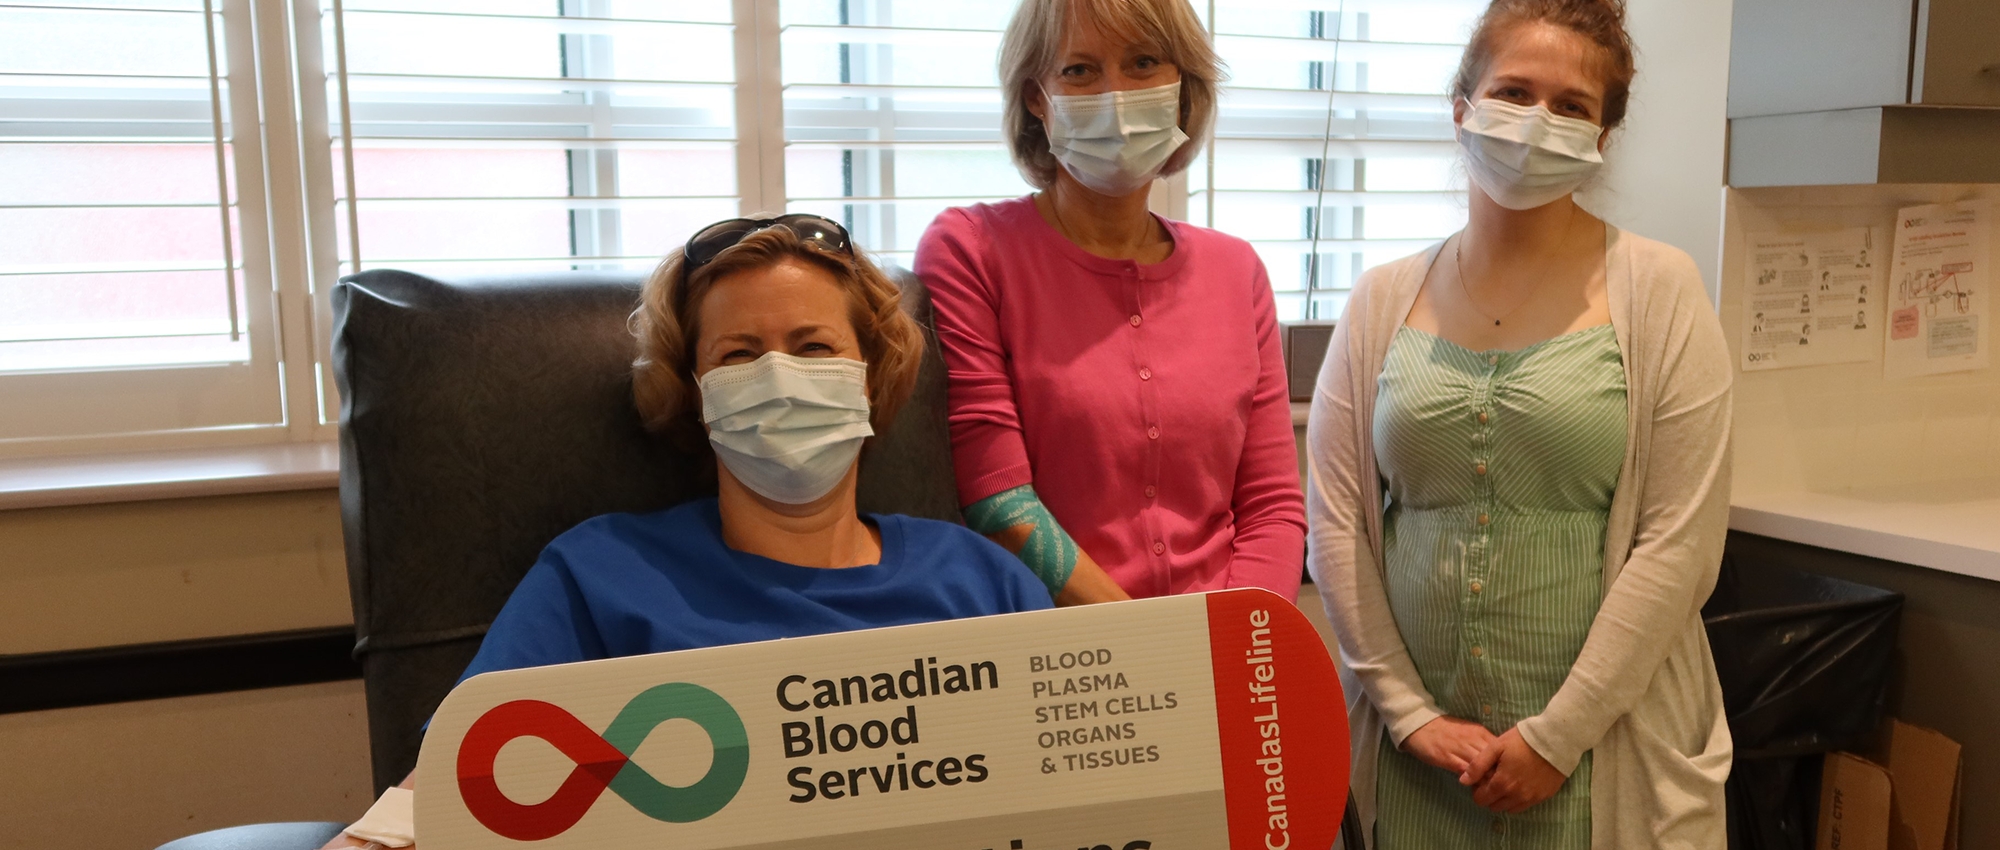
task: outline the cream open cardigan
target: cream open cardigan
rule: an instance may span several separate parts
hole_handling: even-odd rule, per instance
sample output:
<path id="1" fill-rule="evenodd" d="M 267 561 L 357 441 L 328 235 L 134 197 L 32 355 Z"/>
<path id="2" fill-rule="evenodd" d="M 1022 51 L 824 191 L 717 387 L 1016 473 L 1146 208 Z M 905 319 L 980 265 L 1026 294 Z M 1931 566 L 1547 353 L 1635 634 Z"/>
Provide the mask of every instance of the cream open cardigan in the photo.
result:
<path id="1" fill-rule="evenodd" d="M 1610 510 L 1604 553 L 1604 598 L 1575 666 L 1544 712 L 1517 725 L 1525 742 L 1566 775 L 1592 750 L 1592 850 L 1643 848 L 1721 848 L 1726 844 L 1723 787 L 1733 754 L 1719 686 L 1699 612 L 1717 578 L 1728 515 L 1731 358 L 1693 261 L 1678 249 L 1607 227 L 1606 266 L 1609 312 L 1625 366 L 1629 407 L 1627 452 Z M 1314 396 L 1307 441 L 1312 473 L 1308 489 L 1309 565 L 1337 636 L 1353 746 L 1353 791 L 1372 846 L 1377 745 L 1385 727 L 1395 743 L 1442 714 L 1421 681 L 1389 610 L 1382 574 L 1383 492 L 1371 439 L 1377 382 L 1391 339 L 1404 322 L 1442 245 L 1370 271 L 1359 281 L 1337 326 Z"/>

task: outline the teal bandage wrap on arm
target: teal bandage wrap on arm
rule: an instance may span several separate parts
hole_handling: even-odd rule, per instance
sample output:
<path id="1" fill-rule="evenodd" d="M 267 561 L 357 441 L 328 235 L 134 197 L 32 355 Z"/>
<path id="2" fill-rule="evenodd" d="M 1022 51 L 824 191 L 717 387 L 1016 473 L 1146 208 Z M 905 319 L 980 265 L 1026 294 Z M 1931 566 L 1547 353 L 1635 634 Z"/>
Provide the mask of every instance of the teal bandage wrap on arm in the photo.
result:
<path id="1" fill-rule="evenodd" d="M 983 499 L 967 507 L 964 512 L 967 523 L 972 530 L 985 535 L 994 535 L 1025 524 L 1030 530 L 1026 541 L 1017 555 L 1047 586 L 1052 596 L 1060 593 L 1078 564 L 1081 553 L 1073 538 L 1063 530 L 1041 501 L 1031 485 L 1023 485 Z"/>

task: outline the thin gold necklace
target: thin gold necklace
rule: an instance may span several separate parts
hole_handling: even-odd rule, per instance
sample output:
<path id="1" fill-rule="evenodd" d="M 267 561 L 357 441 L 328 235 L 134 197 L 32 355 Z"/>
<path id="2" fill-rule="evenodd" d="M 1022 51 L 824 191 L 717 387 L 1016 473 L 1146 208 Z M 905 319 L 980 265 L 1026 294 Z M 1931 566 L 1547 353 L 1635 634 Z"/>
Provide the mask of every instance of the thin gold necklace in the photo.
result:
<path id="1" fill-rule="evenodd" d="M 1059 205 L 1052 190 L 1046 193 L 1051 213 L 1055 221 L 1056 228 L 1062 236 L 1073 244 L 1082 247 L 1081 243 L 1062 216 Z M 1136 256 L 1143 255 L 1151 241 L 1143 241 L 1139 246 L 1120 246 L 1119 250 L 1123 253 L 1128 253 Z M 1149 214 L 1149 225 L 1155 224 L 1150 219 Z"/>
<path id="2" fill-rule="evenodd" d="M 1534 289 L 1520 302 L 1498 318 L 1484 312 L 1470 294 L 1462 264 L 1462 247 L 1465 235 L 1462 231 L 1454 248 L 1454 266 L 1457 273 L 1459 287 L 1469 306 L 1482 317 L 1492 320 L 1496 328 L 1502 324 L 1502 319 L 1509 317 L 1534 300 L 1540 289 L 1539 285 Z M 1568 210 L 1569 216 L 1564 225 L 1564 234 L 1568 234 L 1573 226 L 1578 209 L 1573 203 Z M 1547 267 L 1552 264 L 1544 257 L 1544 269 L 1541 276 L 1546 277 Z"/>
<path id="3" fill-rule="evenodd" d="M 1059 233 L 1074 244 L 1080 244 L 1063 219 L 1060 208 L 1052 190 L 1048 194 L 1048 203 Z"/>
<path id="4" fill-rule="evenodd" d="M 1495 327 L 1501 326 L 1503 319 L 1509 317 L 1533 300 L 1536 292 L 1532 290 L 1527 297 L 1499 317 L 1495 317 L 1485 312 L 1470 295 L 1462 265 L 1462 235 L 1459 244 L 1454 246 L 1454 265 L 1458 280 L 1459 287 L 1469 306 L 1482 317 L 1492 320 Z"/>
<path id="5" fill-rule="evenodd" d="M 1466 297 L 1466 305 L 1479 315 L 1494 320 L 1494 328 L 1500 327 L 1500 320 L 1518 312 L 1532 301 L 1538 292 L 1543 292 L 1539 285 L 1528 291 L 1528 298 L 1524 298 L 1510 310 L 1503 312 L 1497 318 L 1485 310 L 1480 310 L 1480 303 L 1472 299 L 1472 290 L 1466 289 L 1466 263 L 1463 258 L 1466 253 L 1466 236 L 1459 234 L 1458 241 L 1452 248 L 1452 270 L 1458 271 L 1458 291 Z M 1548 275 L 1548 263 L 1545 259 L 1542 263 L 1542 276 Z"/>

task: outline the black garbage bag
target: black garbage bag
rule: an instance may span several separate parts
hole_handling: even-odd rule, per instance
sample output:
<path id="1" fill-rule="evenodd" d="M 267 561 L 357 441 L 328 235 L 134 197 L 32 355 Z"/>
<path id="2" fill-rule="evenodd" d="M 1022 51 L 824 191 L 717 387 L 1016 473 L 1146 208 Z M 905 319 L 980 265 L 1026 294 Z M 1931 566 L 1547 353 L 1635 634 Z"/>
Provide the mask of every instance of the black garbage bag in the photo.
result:
<path id="1" fill-rule="evenodd" d="M 1737 760 L 1727 789 L 1731 850 L 1810 850 L 1813 844 L 1822 753 L 1861 745 L 1880 724 L 1903 598 L 1901 594 L 1848 581 L 1750 562 L 1726 554 L 1716 589 L 1702 611 L 1721 684 Z"/>
<path id="2" fill-rule="evenodd" d="M 1727 811 L 1729 850 L 1811 850 L 1815 849 L 1820 784 L 1823 773 L 1823 755 L 1737 759 L 1725 787 Z"/>

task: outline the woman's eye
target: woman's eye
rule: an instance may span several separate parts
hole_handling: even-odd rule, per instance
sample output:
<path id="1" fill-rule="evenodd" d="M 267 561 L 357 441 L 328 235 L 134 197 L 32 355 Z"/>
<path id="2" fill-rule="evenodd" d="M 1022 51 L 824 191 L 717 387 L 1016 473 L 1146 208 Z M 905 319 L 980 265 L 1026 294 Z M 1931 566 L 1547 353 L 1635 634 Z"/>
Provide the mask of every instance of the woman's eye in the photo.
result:
<path id="1" fill-rule="evenodd" d="M 831 356 L 835 353 L 833 347 L 825 343 L 815 342 L 804 344 L 799 350 L 799 356 Z"/>
<path id="2" fill-rule="evenodd" d="M 1069 78 L 1080 78 L 1085 76 L 1091 71 L 1087 65 L 1079 64 L 1064 67 L 1060 72 L 1062 76 Z"/>
<path id="3" fill-rule="evenodd" d="M 1158 59 L 1148 56 L 1141 56 L 1135 62 L 1135 66 L 1140 69 L 1150 69 L 1156 67 L 1160 64 Z"/>
<path id="4" fill-rule="evenodd" d="M 747 349 L 738 349 L 725 353 L 720 360 L 724 364 L 732 364 L 752 361 L 756 359 L 757 355 L 753 352 Z"/>

